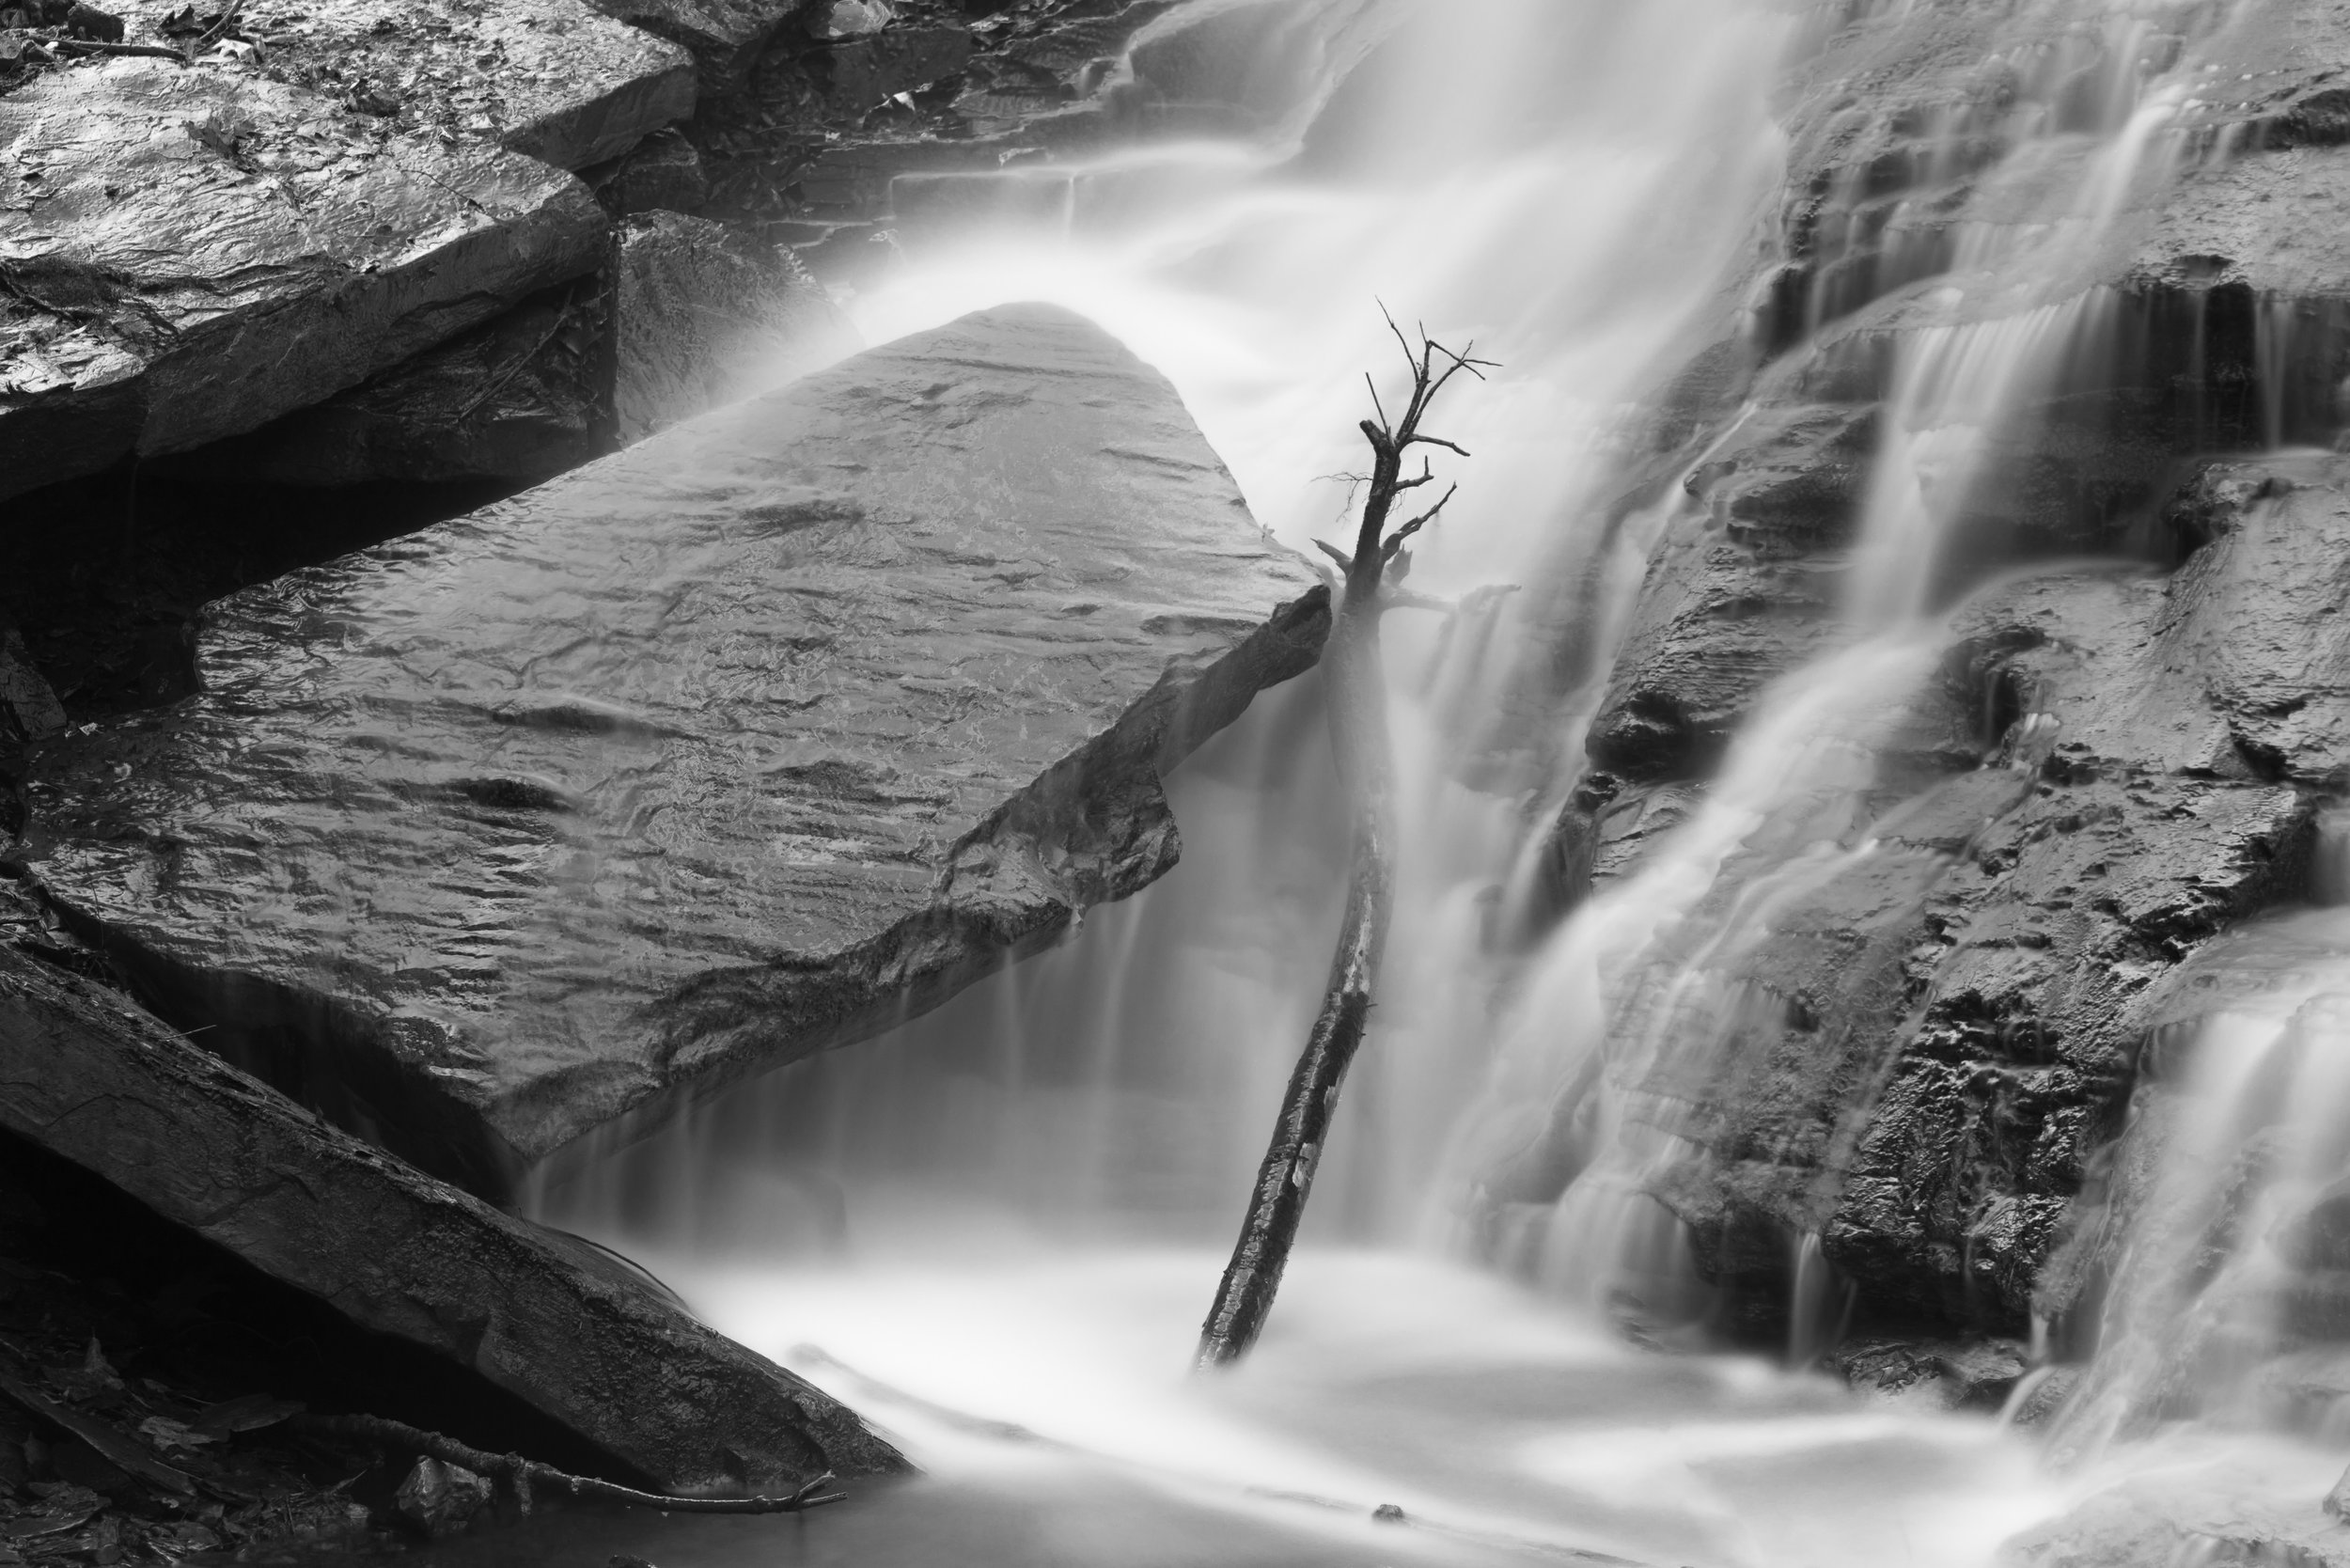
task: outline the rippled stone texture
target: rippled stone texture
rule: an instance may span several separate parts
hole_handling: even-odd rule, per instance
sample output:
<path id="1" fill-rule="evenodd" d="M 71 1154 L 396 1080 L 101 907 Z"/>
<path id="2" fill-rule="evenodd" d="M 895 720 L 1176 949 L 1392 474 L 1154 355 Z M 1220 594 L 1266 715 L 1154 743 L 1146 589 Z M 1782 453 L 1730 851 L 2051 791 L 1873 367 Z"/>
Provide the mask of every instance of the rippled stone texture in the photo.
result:
<path id="1" fill-rule="evenodd" d="M 124 455 L 177 452 L 251 428 L 335 392 L 499 311 L 508 301 L 592 269 L 603 252 L 603 215 L 579 182 L 536 161 L 492 148 L 391 135 L 322 113 L 318 99 L 290 86 L 151 59 L 128 58 L 49 76 L 0 102 L 0 496 L 103 467 Z"/>
<path id="2" fill-rule="evenodd" d="M 1089 323 L 1050 306 L 1010 306 L 916 336 L 692 423 L 485 511 L 229 598 L 213 606 L 199 649 L 204 696 L 44 747 L 33 785 L 36 871 L 55 899 L 136 974 L 164 1015 L 348 1126 L 487 1192 L 581 1133 L 650 1099 L 860 1039 L 1062 933 L 1085 905 L 1132 893 L 1172 866 L 1180 847 L 1159 778 L 1260 689 L 1309 666 L 1327 623 L 1326 590 L 1261 533 L 1167 384 Z"/>
<path id="3" fill-rule="evenodd" d="M 0 1124 L 91 1171 L 278 1280 L 317 1295 L 363 1326 L 436 1350 L 502 1387 L 665 1488 L 697 1491 L 802 1482 L 825 1469 L 864 1475 L 904 1469 L 902 1457 L 822 1392 L 698 1324 L 655 1286 L 586 1244 L 520 1222 L 329 1127 L 106 992 L 0 945 Z"/>

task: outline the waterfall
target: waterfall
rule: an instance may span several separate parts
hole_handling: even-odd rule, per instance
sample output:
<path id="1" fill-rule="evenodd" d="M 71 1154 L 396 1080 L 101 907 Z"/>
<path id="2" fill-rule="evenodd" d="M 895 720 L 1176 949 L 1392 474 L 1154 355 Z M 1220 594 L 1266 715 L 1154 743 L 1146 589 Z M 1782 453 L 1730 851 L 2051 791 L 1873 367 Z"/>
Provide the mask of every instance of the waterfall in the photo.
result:
<path id="1" fill-rule="evenodd" d="M 2196 119 L 2207 44 L 2246 8 L 2194 0 L 2086 6 L 2034 0 L 1966 13 L 2006 88 L 1926 114 L 1904 158 L 1821 192 L 1800 245 L 1778 222 L 1787 148 L 1772 99 L 1782 73 L 1864 15 L 1933 9 L 1917 0 L 1787 9 L 1744 0 L 1191 0 L 1138 40 L 1126 86 L 1197 27 L 1225 43 L 1183 53 L 1181 88 L 1225 113 L 1212 133 L 1004 174 L 1007 187 L 1046 180 L 973 224 L 906 231 L 906 264 L 849 302 L 867 336 L 883 340 L 1006 299 L 1045 297 L 1091 314 L 1169 375 L 1269 527 L 1301 552 L 1344 526 L 1363 375 L 1396 369 L 1380 306 L 1505 362 L 1435 422 L 1469 450 L 1460 499 L 1416 552 L 1416 588 L 1517 587 L 1496 617 L 1390 620 L 1401 810 L 1398 917 L 1375 1025 L 1320 1172 L 1302 1260 L 1259 1358 L 1223 1393 L 1175 1383 L 1320 985 L 1343 883 L 1343 820 L 1312 678 L 1271 694 L 1168 781 L 1185 855 L 1160 886 L 1089 917 L 1072 940 L 877 1040 L 785 1068 L 532 1196 L 537 1213 L 648 1256 L 724 1325 L 870 1402 L 954 1474 L 1007 1463 L 957 1410 L 1034 1430 L 1115 1475 L 1255 1516 L 1266 1491 L 1381 1501 L 1527 1541 L 1717 1563 L 1969 1563 L 2060 1500 L 2020 1438 L 1906 1406 L 1861 1407 L 1803 1372 L 1846 1329 L 1855 1301 L 1825 1231 L 1856 1129 L 1885 1089 L 1897 1019 L 1833 1082 L 1826 1149 L 1722 1152 L 1700 1107 L 1752 1090 L 1797 1018 L 1756 969 L 1822 888 L 1860 881 L 1909 910 L 1965 851 L 1910 820 L 1935 783 L 1969 772 L 1987 798 L 2028 793 L 2058 737 L 2029 707 L 1998 714 L 1980 745 L 1919 735 L 1924 693 L 1948 679 L 1973 605 L 2085 544 L 2018 541 L 2011 490 L 2037 411 L 2131 375 L 2138 306 L 2107 281 L 2166 190 L 2239 150 Z M 2059 1441 L 2076 1455 L 2182 1413 L 2350 1435 L 2350 1380 L 2297 1325 L 2350 1302 L 2350 977 L 2340 914 L 2280 927 L 2295 980 L 2200 1024 L 2129 1137 L 2152 1175 L 2112 1207 L 2120 1258 L 2102 1280 L 2096 1368 L 2073 1394 Z M 1740 523 L 1709 490 L 1757 437 L 1757 397 L 1659 437 L 1680 369 L 1709 348 L 1764 361 L 1757 385 L 1869 415 L 1864 473 L 1799 654 L 1760 682 L 1704 772 L 1626 782 L 1585 758 L 1656 551 Z M 1697 1173 L 1733 1157 L 1789 1171 L 1756 1272 L 1783 1287 L 1762 1313 L 1719 1278 L 1727 1229 Z M 2255 332 L 2267 439 L 2304 430 L 2322 398 L 2294 314 L 2264 302 Z M 1647 1344 L 1753 1346 L 1768 1358 L 1637 1359 L 1622 1332 Z M 1644 847 L 1583 888 L 1596 839 L 1622 830 Z M 1544 1425 L 1519 1388 L 1549 1389 L 1572 1414 Z M 1818 122 L 1857 136 L 1860 104 Z"/>

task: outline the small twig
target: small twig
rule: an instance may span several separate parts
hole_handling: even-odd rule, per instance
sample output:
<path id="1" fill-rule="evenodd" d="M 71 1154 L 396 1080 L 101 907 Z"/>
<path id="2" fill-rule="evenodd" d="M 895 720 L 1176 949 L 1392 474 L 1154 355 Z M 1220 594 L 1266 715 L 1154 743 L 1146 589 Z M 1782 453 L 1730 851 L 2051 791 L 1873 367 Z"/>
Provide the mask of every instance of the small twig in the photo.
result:
<path id="1" fill-rule="evenodd" d="M 46 46 L 70 54 L 154 57 L 170 59 L 182 64 L 188 63 L 188 58 L 181 51 L 156 45 L 106 42 L 78 39 L 55 39 L 47 41 Z"/>
<path id="2" fill-rule="evenodd" d="M 1444 510 L 1458 490 L 1457 483 L 1452 485 L 1439 501 L 1426 511 L 1403 525 L 1391 535 L 1384 545 L 1384 559 L 1392 561 L 1406 541 L 1434 520 Z"/>
<path id="3" fill-rule="evenodd" d="M 191 57 L 225 35 L 237 20 L 243 8 L 243 0 L 231 0 L 218 20 L 191 44 L 188 51 Z"/>
<path id="4" fill-rule="evenodd" d="M 828 1470 L 782 1497 L 682 1497 L 645 1492 L 588 1477 L 576 1476 L 515 1454 L 499 1455 L 473 1448 L 449 1437 L 387 1419 L 366 1415 L 327 1416 L 308 1415 L 294 1418 L 295 1425 L 306 1430 L 354 1437 L 416 1452 L 485 1475 L 507 1476 L 525 1512 L 529 1509 L 531 1488 L 537 1486 L 673 1513 L 742 1514 L 799 1512 L 846 1499 L 846 1494 L 822 1491 L 837 1480 Z"/>

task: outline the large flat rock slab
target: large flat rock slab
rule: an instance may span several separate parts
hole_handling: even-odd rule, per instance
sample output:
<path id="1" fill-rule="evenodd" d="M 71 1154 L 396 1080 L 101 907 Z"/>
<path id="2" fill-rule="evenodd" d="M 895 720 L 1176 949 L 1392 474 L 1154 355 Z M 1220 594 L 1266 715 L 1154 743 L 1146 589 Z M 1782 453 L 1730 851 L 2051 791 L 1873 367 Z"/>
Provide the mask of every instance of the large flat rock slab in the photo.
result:
<path id="1" fill-rule="evenodd" d="M 152 59 L 129 58 L 45 77 L 0 103 L 0 497 L 102 467 L 131 452 L 152 455 L 195 447 L 317 401 L 498 312 L 508 302 L 597 266 L 606 220 L 580 182 L 540 162 L 484 144 L 394 135 L 321 111 L 313 95 L 282 84 Z"/>
<path id="2" fill-rule="evenodd" d="M 1167 384 L 1092 325 L 1054 306 L 993 310 L 863 354 L 762 398 L 702 417 L 495 508 L 218 602 L 200 641 L 201 697 L 46 744 L 32 761 L 35 871 L 61 909 L 136 976 L 165 1016 L 346 1125 L 488 1193 L 570 1140 L 642 1105 L 866 1037 L 1060 934 L 1088 905 L 1131 894 L 1173 865 L 1180 848 L 1160 777 L 1261 688 L 1310 666 L 1327 625 L 1326 589 L 1261 532 Z"/>
<path id="3" fill-rule="evenodd" d="M 0 946 L 0 1124 L 86 1168 L 279 1280 L 321 1298 L 362 1326 L 415 1342 L 473 1369 L 666 1489 L 697 1492 L 776 1487 L 822 1473 L 873 1474 L 907 1468 L 894 1450 L 821 1391 L 700 1325 L 655 1288 L 580 1244 L 518 1221 L 334 1128 L 103 990 Z"/>

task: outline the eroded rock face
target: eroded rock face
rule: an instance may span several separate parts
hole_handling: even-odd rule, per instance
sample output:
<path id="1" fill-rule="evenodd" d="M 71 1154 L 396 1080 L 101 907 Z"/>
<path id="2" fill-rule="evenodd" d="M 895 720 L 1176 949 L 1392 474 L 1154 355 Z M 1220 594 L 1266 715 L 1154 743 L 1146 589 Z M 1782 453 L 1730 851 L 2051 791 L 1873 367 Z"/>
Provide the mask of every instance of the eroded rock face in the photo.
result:
<path id="1" fill-rule="evenodd" d="M 475 1370 L 662 1487 L 684 1492 L 773 1488 L 822 1473 L 875 1474 L 905 1469 L 902 1457 L 822 1392 L 703 1326 L 642 1278 L 582 1244 L 523 1223 L 336 1130 L 105 991 L 0 945 L 0 1065 L 10 1090 L 0 1101 L 0 1124 L 79 1165 L 281 1281 L 320 1297 L 362 1326 L 417 1343 Z"/>
<path id="2" fill-rule="evenodd" d="M 1167 384 L 1091 325 L 1057 308 L 1019 306 L 923 334 L 671 431 L 496 508 L 219 602 L 198 649 L 203 696 L 44 746 L 33 783 L 35 871 L 56 903 L 139 977 L 156 1006 L 261 1075 L 429 1168 L 500 1192 L 521 1168 L 634 1106 L 862 1038 L 1060 933 L 1086 905 L 1131 893 L 1173 865 L 1179 845 L 1159 776 L 1264 687 L 1311 665 L 1327 623 L 1326 594 L 1304 566 L 1267 542 Z"/>
<path id="3" fill-rule="evenodd" d="M 0 256 L 13 285 L 0 300 L 0 497 L 105 466 L 123 455 L 181 451 L 257 426 L 338 391 L 497 312 L 506 302 L 593 269 L 603 251 L 603 215 L 578 182 L 540 163 L 490 146 L 372 135 L 328 118 L 298 88 L 149 59 L 128 58 L 45 78 L 0 102 Z"/>
<path id="4" fill-rule="evenodd" d="M 1850 858 L 1775 904 L 1765 931 L 1721 980 L 1749 1000 L 1698 1079 L 1649 1085 L 1680 1104 L 1675 1124 L 1701 1152 L 1661 1183 L 1658 1194 L 1688 1221 L 1713 1277 L 1771 1310 L 1786 1298 L 1787 1235 L 1814 1233 L 1873 1316 L 2021 1330 L 2089 1157 L 2116 1132 L 2143 1039 L 2165 1021 L 2172 990 L 2156 983 L 2238 920 L 2300 893 L 2319 801 L 2350 759 L 2350 640 L 2332 607 L 2350 586 L 2350 470 L 2329 458 L 2302 465 L 2206 470 L 2182 498 L 2206 542 L 2169 578 L 2115 571 L 2033 578 L 1983 597 L 1962 612 L 1951 654 L 1908 726 L 1915 769 L 1949 766 L 1965 746 L 1931 737 L 1984 736 L 1981 763 L 1914 793 L 1896 790 Z"/>
<path id="5" fill-rule="evenodd" d="M 2018 387 L 2003 427 L 1982 433 L 1988 454 L 1955 507 L 1940 582 L 1945 601 L 2006 563 L 2082 554 L 2130 555 L 2167 566 L 2177 542 L 2148 521 L 2201 455 L 2296 443 L 2327 444 L 2347 416 L 2339 390 L 2350 367 L 2350 264 L 2338 241 L 2350 191 L 2350 153 L 2328 127 L 2336 61 L 2350 56 L 2350 25 L 2334 8 L 2286 1 L 2230 8 L 2152 7 L 2123 32 L 2060 5 L 2008 12 L 1939 0 L 1930 5 L 1816 12 L 1795 55 L 1785 118 L 1792 143 L 1779 262 L 1754 333 L 1777 355 L 1746 387 L 1755 405 L 1686 480 L 1702 508 L 1680 519 L 1658 553 L 1590 744 L 1598 765 L 1638 781 L 1702 776 L 1766 685 L 1845 636 L 1835 613 L 1876 452 L 1895 414 L 1897 365 L 1921 331 L 1946 324 L 1940 298 L 1963 232 L 1979 250 L 2044 221 L 2079 167 L 2052 181 L 2033 159 L 2010 171 L 2002 161 L 2051 117 L 2094 112 L 2095 62 L 2117 50 L 2201 84 L 2184 134 L 2234 139 L 2246 155 L 2194 166 L 2172 185 L 2151 180 L 2123 202 L 2104 242 L 2068 259 L 2069 274 L 2036 278 L 2045 301 L 2088 294 L 2079 353 L 2054 384 Z"/>

